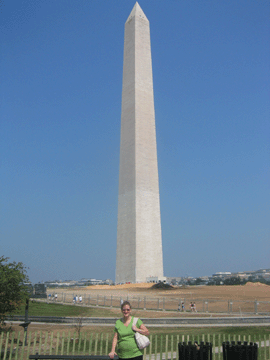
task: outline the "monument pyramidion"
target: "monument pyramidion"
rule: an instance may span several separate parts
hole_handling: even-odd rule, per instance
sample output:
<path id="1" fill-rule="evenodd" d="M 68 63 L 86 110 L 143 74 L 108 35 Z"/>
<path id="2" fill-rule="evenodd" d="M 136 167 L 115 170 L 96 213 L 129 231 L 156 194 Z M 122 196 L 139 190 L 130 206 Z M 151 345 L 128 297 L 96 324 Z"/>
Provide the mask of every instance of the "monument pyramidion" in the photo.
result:
<path id="1" fill-rule="evenodd" d="M 122 93 L 121 133 L 120 154 L 119 188 L 118 205 L 117 244 L 116 269 L 116 283 L 137 282 L 145 282 L 151 278 L 151 280 L 163 280 L 163 262 L 159 189 L 154 105 L 150 35 L 150 29 L 148 20 L 137 1 L 125 24 L 124 56 Z"/>

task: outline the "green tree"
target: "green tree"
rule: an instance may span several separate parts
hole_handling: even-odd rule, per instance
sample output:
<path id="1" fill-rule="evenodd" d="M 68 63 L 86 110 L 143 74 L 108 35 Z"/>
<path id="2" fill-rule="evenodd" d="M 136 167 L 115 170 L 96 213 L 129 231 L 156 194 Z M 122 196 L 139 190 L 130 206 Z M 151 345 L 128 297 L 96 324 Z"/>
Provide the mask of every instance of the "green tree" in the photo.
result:
<path id="1" fill-rule="evenodd" d="M 26 273 L 26 269 L 22 262 L 8 262 L 9 258 L 4 258 L 6 257 L 2 256 L 0 258 L 0 325 L 3 325 L 7 315 L 8 315 L 17 310 L 25 300 L 29 296 L 27 292 L 27 288 L 24 284 L 28 281 L 28 277 Z"/>
<path id="2" fill-rule="evenodd" d="M 204 283 L 204 281 L 200 278 L 196 278 L 195 283 L 195 285 L 199 285 Z"/>
<path id="3" fill-rule="evenodd" d="M 224 280 L 224 285 L 241 285 L 243 282 L 240 277 L 230 277 L 232 278 L 228 278 Z"/>

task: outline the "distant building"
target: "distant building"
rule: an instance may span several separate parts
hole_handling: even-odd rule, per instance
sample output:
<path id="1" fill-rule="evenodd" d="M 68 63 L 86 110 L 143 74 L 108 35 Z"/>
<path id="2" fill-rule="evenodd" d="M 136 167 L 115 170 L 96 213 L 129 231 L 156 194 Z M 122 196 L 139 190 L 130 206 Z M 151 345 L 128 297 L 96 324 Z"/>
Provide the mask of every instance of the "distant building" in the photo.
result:
<path id="1" fill-rule="evenodd" d="M 147 283 L 154 283 L 163 282 L 167 282 L 167 278 L 165 277 L 157 277 L 153 276 L 151 277 L 152 276 L 146 278 L 146 280 Z"/>
<path id="2" fill-rule="evenodd" d="M 230 272 L 218 272 L 214 274 L 213 273 L 212 277 L 218 277 L 222 278 L 231 276 L 233 274 Z"/>
<path id="3" fill-rule="evenodd" d="M 183 277 L 167 277 L 167 282 L 173 285 L 175 285 L 181 283 L 183 279 Z"/>

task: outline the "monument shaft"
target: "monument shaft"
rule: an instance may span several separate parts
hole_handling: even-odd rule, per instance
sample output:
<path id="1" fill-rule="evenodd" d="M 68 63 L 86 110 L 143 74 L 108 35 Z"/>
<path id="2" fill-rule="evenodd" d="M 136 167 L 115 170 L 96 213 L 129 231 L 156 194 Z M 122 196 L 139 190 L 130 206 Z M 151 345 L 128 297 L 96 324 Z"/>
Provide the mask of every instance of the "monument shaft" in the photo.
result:
<path id="1" fill-rule="evenodd" d="M 145 282 L 147 277 L 153 276 L 159 278 L 163 277 L 163 261 L 161 232 L 160 209 L 156 138 L 153 88 L 149 22 L 139 5 L 136 3 L 125 25 L 124 57 L 123 76 L 121 126 L 120 161 L 119 184 L 118 211 L 117 244 L 116 275 L 116 283 L 129 282 Z"/>

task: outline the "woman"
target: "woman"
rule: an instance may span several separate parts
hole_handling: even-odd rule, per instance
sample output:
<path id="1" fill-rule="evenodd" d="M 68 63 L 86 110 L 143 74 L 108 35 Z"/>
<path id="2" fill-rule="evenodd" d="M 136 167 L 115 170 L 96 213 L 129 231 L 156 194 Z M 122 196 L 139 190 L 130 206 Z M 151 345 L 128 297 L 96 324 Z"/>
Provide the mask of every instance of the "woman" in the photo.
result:
<path id="1" fill-rule="evenodd" d="M 149 332 L 145 326 L 139 318 L 134 326 L 133 323 L 133 316 L 131 316 L 131 306 L 128 301 L 124 301 L 121 306 L 121 310 L 123 314 L 123 318 L 116 321 L 115 328 L 115 333 L 113 339 L 111 353 L 110 351 L 109 356 L 112 360 L 116 354 L 118 355 L 120 360 L 130 359 L 137 360 L 143 360 L 143 351 L 138 348 L 135 338 L 135 332 L 139 332 L 140 334 L 148 336 Z M 116 351 L 116 344 L 117 346 L 117 354 Z"/>

